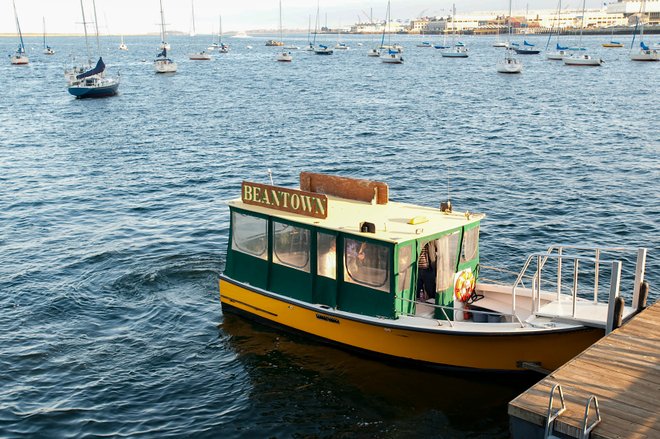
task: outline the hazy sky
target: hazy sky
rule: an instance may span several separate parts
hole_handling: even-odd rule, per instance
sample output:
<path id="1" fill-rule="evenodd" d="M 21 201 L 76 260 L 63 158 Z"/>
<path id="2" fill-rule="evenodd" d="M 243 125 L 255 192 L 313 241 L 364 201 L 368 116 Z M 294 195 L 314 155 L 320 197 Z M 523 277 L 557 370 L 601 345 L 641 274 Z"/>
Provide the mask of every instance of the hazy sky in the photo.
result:
<path id="1" fill-rule="evenodd" d="M 278 0 L 248 0 L 244 2 L 224 0 L 194 0 L 196 29 L 198 33 L 210 33 L 213 27 L 217 33 L 219 13 L 223 16 L 223 31 L 258 29 L 276 29 L 278 25 Z M 96 0 L 98 18 L 102 33 L 129 34 L 157 32 L 159 20 L 159 0 Z M 55 33 L 82 33 L 80 0 L 15 0 L 22 31 L 26 33 L 40 33 L 42 29 L 42 17 L 46 18 L 47 31 Z M 385 0 L 376 1 L 364 0 L 320 0 L 321 24 L 324 24 L 326 12 L 329 27 L 356 23 L 358 16 L 364 21 L 372 8 L 374 19 L 383 19 L 387 4 Z M 393 18 L 412 18 L 422 15 L 446 15 L 451 8 L 452 0 L 427 1 L 421 0 L 394 0 L 391 5 Z M 307 29 L 308 16 L 312 14 L 312 27 L 316 9 L 316 0 L 283 0 L 283 27 L 289 28 Z M 162 0 L 169 29 L 187 32 L 191 29 L 191 0 Z M 473 11 L 508 10 L 508 2 L 504 0 L 453 0 L 456 5 L 458 14 Z M 0 33 L 16 32 L 11 0 L 0 0 Z M 556 9 L 557 0 L 513 0 L 513 8 L 523 11 L 528 3 L 530 9 Z M 581 0 L 562 0 L 562 8 L 581 7 Z M 84 0 L 87 20 L 93 20 L 91 0 Z M 602 6 L 604 0 L 587 0 L 587 8 L 596 8 Z"/>

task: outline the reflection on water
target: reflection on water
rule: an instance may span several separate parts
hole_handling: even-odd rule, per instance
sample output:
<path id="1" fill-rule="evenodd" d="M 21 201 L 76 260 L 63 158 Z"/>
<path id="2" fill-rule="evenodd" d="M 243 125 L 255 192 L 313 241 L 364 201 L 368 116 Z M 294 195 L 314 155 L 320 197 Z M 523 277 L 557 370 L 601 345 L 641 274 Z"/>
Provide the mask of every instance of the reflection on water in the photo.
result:
<path id="1" fill-rule="evenodd" d="M 288 424 L 288 433 L 312 434 L 325 432 L 381 436 L 385 434 L 400 437 L 428 433 L 435 437 L 472 437 L 480 435 L 491 437 L 506 437 L 508 433 L 506 407 L 508 402 L 540 377 L 529 374 L 503 374 L 423 368 L 357 353 L 312 340 L 303 335 L 269 327 L 232 313 L 225 313 L 220 327 L 250 380 L 250 405 L 257 419 L 268 413 L 263 426 L 255 425 L 254 433 L 270 431 L 270 423 Z"/>

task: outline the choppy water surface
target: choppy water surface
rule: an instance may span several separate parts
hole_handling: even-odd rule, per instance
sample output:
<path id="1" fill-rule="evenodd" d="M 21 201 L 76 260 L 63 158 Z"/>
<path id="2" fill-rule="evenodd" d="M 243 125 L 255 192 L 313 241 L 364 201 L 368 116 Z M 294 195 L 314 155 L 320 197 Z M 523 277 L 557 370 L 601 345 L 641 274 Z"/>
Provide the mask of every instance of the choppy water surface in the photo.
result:
<path id="1" fill-rule="evenodd" d="M 237 196 L 242 178 L 266 182 L 269 167 L 277 184 L 296 185 L 298 172 L 308 170 L 388 181 L 394 199 L 436 206 L 446 198 L 448 178 L 454 207 L 488 214 L 482 226 L 482 261 L 518 270 L 526 254 L 557 242 L 650 247 L 648 274 L 654 300 L 658 298 L 660 109 L 657 104 L 660 64 L 631 63 L 625 49 L 595 49 L 607 61 L 602 68 L 570 68 L 538 56 L 526 57 L 522 76 L 497 75 L 495 65 L 502 53 L 488 39 L 466 38 L 472 54 L 465 60 L 442 59 L 438 50 L 414 47 L 414 38 L 399 38 L 406 46 L 406 64 L 392 67 L 365 56 L 373 38 L 346 37 L 353 49 L 326 58 L 299 52 L 291 65 L 274 63 L 274 49 L 263 47 L 264 39 L 228 39 L 234 50 L 209 62 L 188 62 L 185 52 L 204 49 L 211 41 L 174 38 L 172 56 L 180 64 L 177 75 L 156 76 L 151 63 L 157 42 L 155 38 L 127 38 L 130 52 L 119 53 L 115 39 L 102 38 L 103 54 L 111 72 L 121 71 L 120 96 L 101 100 L 76 101 L 66 92 L 62 73 L 72 56 L 84 54 L 81 38 L 52 38 L 57 55 L 40 56 L 39 39 L 27 39 L 32 65 L 23 68 L 0 64 L 0 391 L 0 436 L 52 436 L 119 435 L 222 437 L 358 436 L 371 437 L 507 437 L 506 403 L 532 382 L 533 378 L 423 371 L 358 356 L 221 313 L 216 280 L 223 269 L 228 232 L 228 210 L 222 201 Z M 11 53 L 16 41 L 1 39 L 1 53 Z M 605 37 L 588 38 L 589 47 L 598 47 Z"/>

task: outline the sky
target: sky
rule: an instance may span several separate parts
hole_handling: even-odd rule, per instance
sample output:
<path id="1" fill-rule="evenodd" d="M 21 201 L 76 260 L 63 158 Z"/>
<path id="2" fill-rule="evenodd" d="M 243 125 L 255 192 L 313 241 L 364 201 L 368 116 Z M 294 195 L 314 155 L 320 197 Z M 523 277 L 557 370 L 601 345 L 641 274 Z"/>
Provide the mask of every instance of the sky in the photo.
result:
<path id="1" fill-rule="evenodd" d="M 162 0 L 168 30 L 189 32 L 192 26 L 192 10 L 191 1 L 194 2 L 196 30 L 198 34 L 209 33 L 218 29 L 218 16 L 222 14 L 223 32 L 242 31 L 254 29 L 278 29 L 278 0 L 248 0 L 244 2 L 224 0 Z M 101 34 L 136 34 L 157 33 L 160 21 L 158 0 L 95 0 Z M 42 16 L 45 20 L 48 33 L 82 33 L 80 0 L 15 0 L 22 33 L 42 33 Z M 393 19 L 399 18 L 406 19 L 427 15 L 447 15 L 451 9 L 452 3 L 456 4 L 457 14 L 479 11 L 503 11 L 508 9 L 508 2 L 504 0 L 394 0 L 391 6 Z M 356 22 L 359 16 L 363 22 L 373 9 L 373 19 L 384 19 L 387 4 L 385 0 L 376 1 L 364 0 L 320 0 L 320 25 L 325 24 L 325 15 L 329 27 L 347 26 Z M 283 25 L 285 29 L 307 29 L 310 14 L 313 28 L 316 11 L 316 0 L 282 0 Z M 0 0 L 0 33 L 14 33 L 16 28 L 11 0 Z M 513 0 L 513 10 L 524 11 L 527 4 L 531 9 L 556 9 L 557 0 Z M 577 8 L 581 6 L 581 0 L 562 0 L 562 8 Z M 84 0 L 87 21 L 93 21 L 92 0 Z M 587 0 L 587 8 L 596 8 L 603 5 L 603 0 Z"/>

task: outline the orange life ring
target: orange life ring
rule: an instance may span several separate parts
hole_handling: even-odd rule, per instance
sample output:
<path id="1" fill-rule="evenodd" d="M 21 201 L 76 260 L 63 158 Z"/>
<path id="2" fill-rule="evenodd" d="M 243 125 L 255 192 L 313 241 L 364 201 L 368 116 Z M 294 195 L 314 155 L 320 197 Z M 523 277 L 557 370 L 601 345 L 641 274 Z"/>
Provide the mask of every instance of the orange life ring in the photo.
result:
<path id="1" fill-rule="evenodd" d="M 455 281 L 454 292 L 456 299 L 462 302 L 466 302 L 470 297 L 474 291 L 476 285 L 475 277 L 471 270 L 467 269 L 462 271 Z"/>

